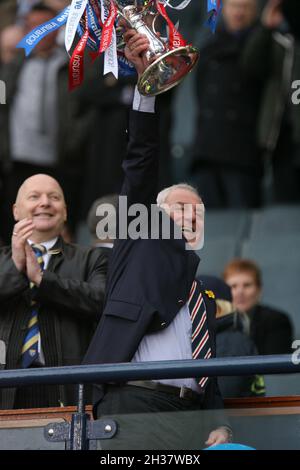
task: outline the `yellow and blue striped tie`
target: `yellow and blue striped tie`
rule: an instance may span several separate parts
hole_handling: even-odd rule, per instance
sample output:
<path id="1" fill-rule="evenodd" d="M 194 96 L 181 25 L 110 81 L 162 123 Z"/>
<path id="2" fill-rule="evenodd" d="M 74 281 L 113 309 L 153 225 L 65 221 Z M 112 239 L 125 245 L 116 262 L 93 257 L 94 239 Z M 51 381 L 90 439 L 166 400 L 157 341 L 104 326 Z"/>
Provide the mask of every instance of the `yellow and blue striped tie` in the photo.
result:
<path id="1" fill-rule="evenodd" d="M 23 345 L 22 352 L 22 367 L 26 368 L 30 367 L 35 360 L 37 360 L 39 354 L 38 350 L 38 346 L 40 335 L 39 327 L 38 322 L 38 304 L 35 299 L 37 288 L 35 284 L 31 282 L 30 287 L 32 296 L 31 297 L 31 314 L 28 325 L 26 334 Z M 35 244 L 31 246 L 35 254 L 42 271 L 44 270 L 44 265 L 43 254 L 46 253 L 46 248 L 42 245 Z"/>

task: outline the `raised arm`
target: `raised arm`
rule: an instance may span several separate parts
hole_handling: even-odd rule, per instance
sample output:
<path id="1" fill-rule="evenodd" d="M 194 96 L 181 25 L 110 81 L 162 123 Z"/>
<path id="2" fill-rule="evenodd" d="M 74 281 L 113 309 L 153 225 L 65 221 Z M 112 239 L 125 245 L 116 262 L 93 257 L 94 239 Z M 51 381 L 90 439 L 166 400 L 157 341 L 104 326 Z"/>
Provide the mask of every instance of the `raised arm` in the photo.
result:
<path id="1" fill-rule="evenodd" d="M 156 202 L 158 174 L 158 148 L 159 142 L 158 117 L 154 110 L 155 104 L 155 97 L 142 97 L 136 89 L 134 98 L 133 109 L 130 113 L 129 126 L 129 141 L 127 153 L 122 165 L 124 172 L 124 181 L 121 194 L 128 196 L 128 205 L 139 203 L 149 205 Z M 145 69 L 149 64 L 144 57 L 144 53 L 148 47 L 148 39 L 144 36 L 137 33 L 133 30 L 129 30 L 125 35 L 126 46 L 125 51 L 126 57 L 135 65 L 138 75 L 141 75 Z"/>

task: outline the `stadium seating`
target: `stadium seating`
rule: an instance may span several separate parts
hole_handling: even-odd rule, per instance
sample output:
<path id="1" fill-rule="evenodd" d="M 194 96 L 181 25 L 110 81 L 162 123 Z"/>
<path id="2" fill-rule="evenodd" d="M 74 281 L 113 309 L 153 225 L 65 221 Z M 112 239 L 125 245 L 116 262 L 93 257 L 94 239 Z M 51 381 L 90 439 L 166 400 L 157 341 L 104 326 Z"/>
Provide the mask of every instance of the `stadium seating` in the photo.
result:
<path id="1" fill-rule="evenodd" d="M 225 265 L 232 257 L 239 256 L 252 259 L 261 267 L 263 279 L 263 295 L 262 302 L 266 304 L 282 310 L 288 313 L 293 323 L 295 339 L 300 338 L 300 316 L 299 312 L 300 296 L 299 282 L 300 276 L 300 206 L 284 206 L 270 206 L 258 211 L 207 211 L 205 221 L 205 247 L 198 253 L 202 259 L 197 273 L 217 275 L 221 275 Z M 267 396 L 299 394 L 300 384 L 300 375 L 276 376 L 266 376 L 266 386 Z"/>
<path id="2" fill-rule="evenodd" d="M 254 212 L 252 216 L 251 230 L 250 231 L 249 238 L 253 240 L 259 238 L 283 236 L 300 235 L 300 205 L 278 205 L 268 207 L 263 210 Z"/>

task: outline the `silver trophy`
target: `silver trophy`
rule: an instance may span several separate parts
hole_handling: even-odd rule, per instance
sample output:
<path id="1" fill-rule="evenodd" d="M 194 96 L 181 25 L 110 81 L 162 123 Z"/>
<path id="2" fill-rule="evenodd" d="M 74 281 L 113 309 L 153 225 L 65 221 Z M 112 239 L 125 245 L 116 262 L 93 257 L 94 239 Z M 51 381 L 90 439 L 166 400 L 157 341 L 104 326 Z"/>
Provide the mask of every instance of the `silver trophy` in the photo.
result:
<path id="1" fill-rule="evenodd" d="M 147 6 L 139 7 L 137 4 L 122 6 L 121 1 L 111 0 L 115 2 L 119 15 L 126 20 L 130 27 L 136 30 L 138 33 L 146 35 L 150 43 L 146 56 L 150 64 L 139 79 L 138 84 L 138 90 L 143 95 L 157 95 L 170 89 L 180 83 L 186 75 L 190 72 L 197 62 L 199 54 L 196 48 L 189 45 L 170 50 L 167 44 L 160 39 L 155 31 L 155 22 L 159 14 L 153 10 L 153 5 L 151 9 Z M 147 26 L 151 22 L 152 26 Z"/>

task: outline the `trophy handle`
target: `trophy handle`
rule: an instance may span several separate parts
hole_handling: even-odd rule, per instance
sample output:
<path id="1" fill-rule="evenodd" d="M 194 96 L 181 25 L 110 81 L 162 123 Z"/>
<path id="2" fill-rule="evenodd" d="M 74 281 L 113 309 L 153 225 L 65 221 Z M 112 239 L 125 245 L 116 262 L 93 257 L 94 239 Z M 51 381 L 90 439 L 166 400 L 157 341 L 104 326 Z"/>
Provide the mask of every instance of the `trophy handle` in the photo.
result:
<path id="1" fill-rule="evenodd" d="M 156 21 L 159 17 L 160 16 L 157 12 L 155 15 L 154 13 L 154 17 L 152 21 L 152 29 L 155 35 L 159 34 L 158 33 L 158 31 L 156 31 L 155 25 Z"/>

